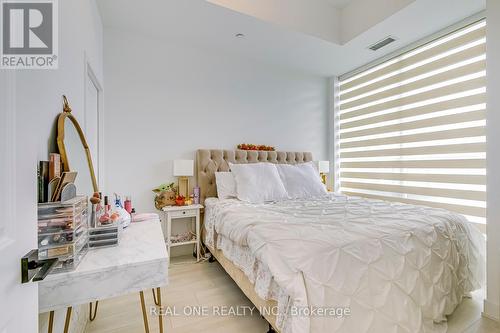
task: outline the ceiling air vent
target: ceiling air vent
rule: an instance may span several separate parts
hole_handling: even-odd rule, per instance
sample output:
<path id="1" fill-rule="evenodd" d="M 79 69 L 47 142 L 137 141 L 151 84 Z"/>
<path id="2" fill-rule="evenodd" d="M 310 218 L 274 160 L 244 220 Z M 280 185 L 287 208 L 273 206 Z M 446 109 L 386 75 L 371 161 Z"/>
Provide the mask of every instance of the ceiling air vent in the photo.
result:
<path id="1" fill-rule="evenodd" d="M 369 47 L 372 51 L 376 51 L 381 48 L 397 40 L 393 37 L 389 37 L 391 36 L 385 38 L 370 46 Z"/>

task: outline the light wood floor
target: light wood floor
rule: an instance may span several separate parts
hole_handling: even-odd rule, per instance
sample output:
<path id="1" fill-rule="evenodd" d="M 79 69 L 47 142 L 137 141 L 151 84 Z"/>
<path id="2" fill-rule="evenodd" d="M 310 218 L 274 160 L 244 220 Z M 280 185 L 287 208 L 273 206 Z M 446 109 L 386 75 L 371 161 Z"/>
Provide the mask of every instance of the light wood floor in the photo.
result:
<path id="1" fill-rule="evenodd" d="M 250 302 L 239 289 L 218 263 L 181 263 L 177 260 L 173 262 L 169 270 L 169 286 L 162 289 L 162 303 L 171 308 L 175 307 L 179 313 L 183 311 L 184 306 L 193 305 L 210 307 L 228 305 L 252 306 Z M 164 333 L 194 333 L 198 332 L 211 333 L 267 333 L 268 325 L 258 314 L 250 315 L 244 317 L 186 316 L 182 315 L 164 317 Z M 87 333 L 140 333 L 144 332 L 139 296 L 136 292 L 130 295 L 106 300 L 100 302 L 97 318 L 87 326 Z M 493 321 L 481 317 L 482 304 L 482 293 L 476 293 L 473 299 L 467 299 L 460 305 L 449 319 L 448 326 L 448 333 L 500 333 L 500 326 Z M 151 314 L 149 318 L 151 332 L 158 332 L 158 318 Z M 154 305 L 151 291 L 146 291 L 146 308 Z"/>

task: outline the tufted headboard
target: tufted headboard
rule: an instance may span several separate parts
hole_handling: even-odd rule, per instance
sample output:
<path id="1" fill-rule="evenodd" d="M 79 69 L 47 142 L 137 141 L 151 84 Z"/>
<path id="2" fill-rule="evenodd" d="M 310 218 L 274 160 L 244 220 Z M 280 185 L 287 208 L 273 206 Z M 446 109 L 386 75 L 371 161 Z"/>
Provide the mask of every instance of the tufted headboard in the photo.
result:
<path id="1" fill-rule="evenodd" d="M 265 151 L 226 150 L 213 150 L 201 149 L 197 151 L 196 161 L 197 173 L 197 183 L 201 190 L 201 204 L 208 197 L 217 197 L 215 177 L 215 172 L 220 171 L 229 171 L 229 166 L 228 162 L 239 164 L 265 162 L 287 164 L 294 164 L 312 161 L 312 153 L 308 152 L 287 152 Z"/>

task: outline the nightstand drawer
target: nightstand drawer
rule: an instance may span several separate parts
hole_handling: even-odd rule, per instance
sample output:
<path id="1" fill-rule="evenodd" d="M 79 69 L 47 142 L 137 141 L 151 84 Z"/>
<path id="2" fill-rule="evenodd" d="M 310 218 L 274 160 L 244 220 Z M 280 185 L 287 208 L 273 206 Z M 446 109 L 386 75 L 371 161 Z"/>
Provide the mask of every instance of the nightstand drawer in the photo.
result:
<path id="1" fill-rule="evenodd" d="M 172 218 L 189 217 L 195 217 L 197 212 L 195 211 L 197 210 L 188 209 L 186 210 L 182 210 L 169 212 L 169 213 Z"/>

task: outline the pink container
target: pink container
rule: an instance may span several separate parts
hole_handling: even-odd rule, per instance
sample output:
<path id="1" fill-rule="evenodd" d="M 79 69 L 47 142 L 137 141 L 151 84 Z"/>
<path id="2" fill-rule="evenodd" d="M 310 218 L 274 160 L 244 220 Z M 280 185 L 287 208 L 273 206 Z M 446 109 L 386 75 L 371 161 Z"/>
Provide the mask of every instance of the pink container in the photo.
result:
<path id="1" fill-rule="evenodd" d="M 132 205 L 131 198 L 130 196 L 126 196 L 124 203 L 124 208 L 130 215 L 132 211 Z"/>

